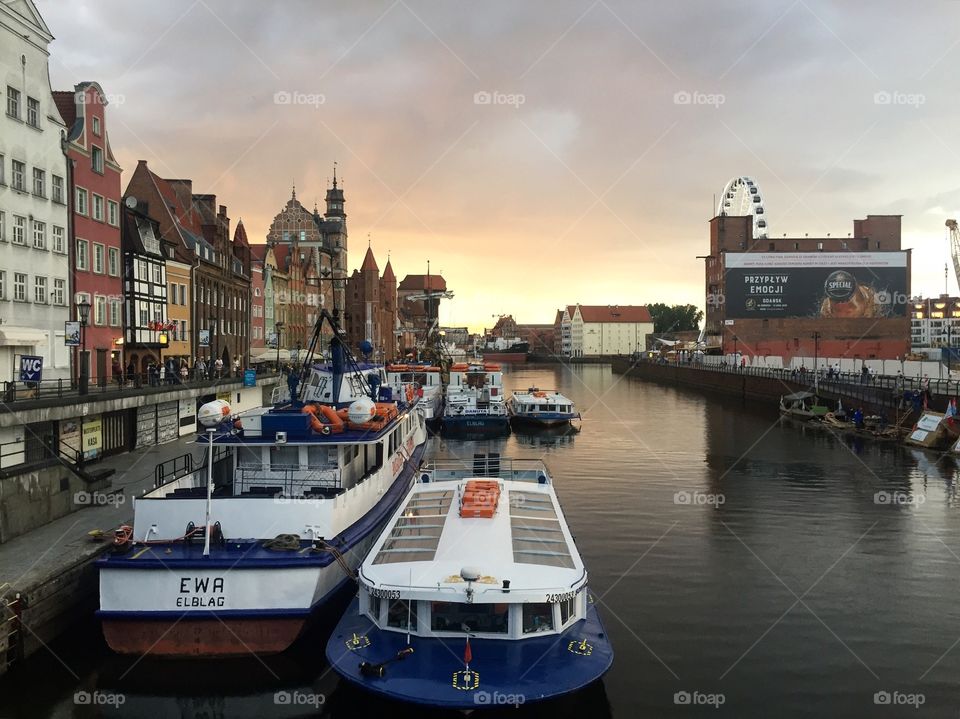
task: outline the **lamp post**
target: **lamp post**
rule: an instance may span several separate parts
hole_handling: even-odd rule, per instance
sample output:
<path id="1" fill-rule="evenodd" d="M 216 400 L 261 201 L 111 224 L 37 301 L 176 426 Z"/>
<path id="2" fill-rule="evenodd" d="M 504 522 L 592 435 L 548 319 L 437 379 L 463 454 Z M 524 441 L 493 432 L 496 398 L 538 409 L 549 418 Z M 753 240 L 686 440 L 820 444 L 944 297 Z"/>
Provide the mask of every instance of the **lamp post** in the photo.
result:
<path id="1" fill-rule="evenodd" d="M 815 331 L 812 336 L 814 340 L 814 350 L 815 348 L 814 357 L 814 384 L 815 392 L 818 392 L 819 385 L 818 384 L 819 371 L 818 366 L 818 359 L 819 341 L 821 337 L 821 333 Z"/>
<path id="2" fill-rule="evenodd" d="M 277 345 L 277 354 L 276 367 L 278 374 L 280 371 L 280 359 L 281 337 L 282 331 L 284 327 L 284 322 L 275 322 L 275 329 Z"/>
<path id="3" fill-rule="evenodd" d="M 89 316 L 91 304 L 85 299 L 75 305 L 76 307 L 81 328 L 81 346 L 79 368 L 78 387 L 80 396 L 88 394 L 89 367 L 89 359 L 87 355 L 85 346 L 86 336 L 85 330 L 89 320 Z"/>
<path id="4" fill-rule="evenodd" d="M 217 320 L 216 316 L 212 315 L 208 318 L 208 324 L 210 331 L 210 345 L 208 349 L 210 353 L 210 370 L 213 371 L 213 364 L 216 358 L 216 346 L 214 338 L 216 337 L 217 331 Z"/>

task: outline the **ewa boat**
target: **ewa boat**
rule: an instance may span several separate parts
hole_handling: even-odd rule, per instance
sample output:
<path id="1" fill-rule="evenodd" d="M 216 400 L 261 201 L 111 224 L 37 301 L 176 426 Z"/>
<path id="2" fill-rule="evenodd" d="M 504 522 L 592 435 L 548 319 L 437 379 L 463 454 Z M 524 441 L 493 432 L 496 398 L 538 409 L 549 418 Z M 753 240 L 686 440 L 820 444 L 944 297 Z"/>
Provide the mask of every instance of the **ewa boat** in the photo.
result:
<path id="1" fill-rule="evenodd" d="M 443 397 L 442 368 L 438 366 L 431 366 L 419 364 L 389 365 L 386 368 L 387 383 L 393 390 L 395 396 L 412 401 L 414 394 L 417 398 L 417 410 L 423 414 L 429 428 L 434 429 L 439 428 L 443 411 Z"/>
<path id="2" fill-rule="evenodd" d="M 435 462 L 422 467 L 416 483 L 360 567 L 358 594 L 328 641 L 326 655 L 332 667 L 348 681 L 385 697 L 432 706 L 470 710 L 503 703 L 529 703 L 573 692 L 599 679 L 612 666 L 613 650 L 588 590 L 587 573 L 562 512 L 547 468 L 539 460 L 511 460 L 492 455 L 475 455 L 472 466 L 457 462 Z"/>
<path id="3" fill-rule="evenodd" d="M 451 366 L 449 382 L 447 386 L 442 428 L 444 434 L 450 436 L 500 436 L 509 434 L 510 426 L 507 412 L 501 367 L 497 364 L 485 363 L 459 363 Z"/>
<path id="4" fill-rule="evenodd" d="M 334 326 L 332 367 L 304 365 L 302 390 L 293 383 L 289 402 L 232 416 L 226 401 L 207 403 L 198 414 L 208 430 L 198 439 L 209 447 L 207 465 L 196 471 L 187 470 L 134 501 L 134 526 L 118 529 L 115 551 L 97 562 L 100 574 L 100 617 L 107 643 L 116 652 L 173 656 L 216 656 L 282 652 L 297 638 L 311 614 L 345 584 L 410 488 L 427 439 L 423 416 L 405 401 L 384 401 L 379 373 L 351 364 L 331 314 L 323 311 L 314 336 L 325 316 Z"/>
<path id="5" fill-rule="evenodd" d="M 576 412 L 573 401 L 556 391 L 544 391 L 532 386 L 525 392 L 515 392 L 508 401 L 508 410 L 513 426 L 522 425 L 545 427 L 554 427 L 568 424 L 575 419 L 579 419 L 580 415 Z"/>

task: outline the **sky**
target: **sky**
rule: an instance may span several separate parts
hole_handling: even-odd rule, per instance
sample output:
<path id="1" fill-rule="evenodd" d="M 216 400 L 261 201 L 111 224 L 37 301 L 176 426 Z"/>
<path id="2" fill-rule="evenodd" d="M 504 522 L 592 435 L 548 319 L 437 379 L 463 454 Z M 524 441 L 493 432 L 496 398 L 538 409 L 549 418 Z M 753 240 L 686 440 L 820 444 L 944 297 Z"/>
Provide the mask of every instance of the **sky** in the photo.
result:
<path id="1" fill-rule="evenodd" d="M 456 298 L 442 304 L 441 322 L 479 330 L 507 312 L 523 323 L 552 323 L 557 309 L 568 304 L 704 303 L 703 265 L 716 198 L 732 177 L 749 176 L 761 187 L 771 236 L 847 236 L 855 219 L 871 214 L 902 214 L 904 246 L 913 249 L 912 293 L 930 296 L 944 292 L 944 265 L 949 259 L 944 220 L 960 215 L 960 97 L 955 69 L 960 59 L 960 1 L 926 0 L 922 3 L 800 0 L 647 2 L 604 0 L 493 0 L 479 4 L 457 0 L 385 0 L 338 3 L 307 0 L 169 0 L 159 3 L 112 0 L 37 1 L 54 38 L 49 69 L 55 90 L 96 79 L 112 99 L 107 122 L 112 149 L 128 174 L 142 158 L 162 177 L 191 177 L 197 193 L 215 193 L 255 243 L 264 241 L 271 220 L 289 198 L 293 182 L 303 204 L 321 203 L 335 161 L 345 189 L 351 269 L 360 266 L 369 238 L 381 269 L 390 255 L 396 274 L 442 272 Z M 947 290 L 958 293 L 957 280 L 951 268 Z"/>

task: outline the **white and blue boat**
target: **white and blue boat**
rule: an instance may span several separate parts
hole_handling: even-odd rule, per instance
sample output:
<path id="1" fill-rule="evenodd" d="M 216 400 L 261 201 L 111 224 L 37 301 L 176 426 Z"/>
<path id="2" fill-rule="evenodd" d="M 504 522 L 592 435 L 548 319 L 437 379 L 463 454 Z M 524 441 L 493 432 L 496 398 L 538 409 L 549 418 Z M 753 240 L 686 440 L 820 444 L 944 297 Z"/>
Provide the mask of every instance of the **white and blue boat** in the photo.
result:
<path id="1" fill-rule="evenodd" d="M 413 484 L 426 442 L 425 422 L 414 403 L 388 398 L 392 393 L 382 385 L 383 369 L 354 363 L 340 340 L 335 316 L 323 311 L 315 332 L 326 317 L 334 327 L 331 366 L 304 364 L 301 383 L 291 381 L 291 398 L 273 407 L 232 415 L 226 401 L 207 403 L 198 414 L 208 429 L 197 439 L 208 449 L 206 465 L 194 471 L 188 462 L 173 478 L 135 500 L 133 526 L 119 529 L 113 553 L 98 561 L 100 580 L 100 619 L 108 646 L 120 653 L 161 656 L 221 656 L 282 652 L 298 637 L 313 614 L 343 586 L 354 581 L 354 571 Z"/>
<path id="2" fill-rule="evenodd" d="M 530 387 L 524 392 L 515 392 L 508 401 L 508 411 L 510 415 L 511 421 L 514 426 L 523 425 L 537 427 L 555 427 L 569 424 L 574 420 L 580 418 L 573 401 L 556 391 L 545 391 L 535 387 Z"/>
<path id="3" fill-rule="evenodd" d="M 332 667 L 349 682 L 388 698 L 432 706 L 466 710 L 504 703 L 529 703 L 574 692 L 600 679 L 612 664 L 613 650 L 588 589 L 588 576 L 564 517 L 546 466 L 538 460 L 511 460 L 492 455 L 475 455 L 472 464 L 454 461 L 425 464 L 418 473 L 419 478 L 359 568 L 359 593 L 327 641 L 326 656 Z"/>
<path id="4" fill-rule="evenodd" d="M 435 430 L 439 428 L 442 417 L 444 397 L 441 366 L 415 363 L 386 365 L 386 384 L 393 389 L 394 395 L 412 402 L 416 396 L 417 410 L 424 415 L 428 428 Z"/>
<path id="5" fill-rule="evenodd" d="M 497 437 L 509 434 L 510 426 L 503 383 L 503 375 L 500 365 L 489 363 L 458 363 L 451 366 L 446 392 L 442 429 L 443 435 L 455 437 Z"/>

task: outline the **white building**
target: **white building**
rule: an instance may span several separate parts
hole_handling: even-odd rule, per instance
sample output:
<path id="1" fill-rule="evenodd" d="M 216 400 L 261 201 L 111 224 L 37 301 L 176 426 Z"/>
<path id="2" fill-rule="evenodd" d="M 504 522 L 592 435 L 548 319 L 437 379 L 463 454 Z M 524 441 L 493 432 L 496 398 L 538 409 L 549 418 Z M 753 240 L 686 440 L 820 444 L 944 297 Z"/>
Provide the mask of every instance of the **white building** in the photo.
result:
<path id="1" fill-rule="evenodd" d="M 3 113 L 0 117 L 0 380 L 18 379 L 19 355 L 43 356 L 43 380 L 70 377 L 70 353 L 64 345 L 64 324 L 69 318 L 70 291 L 67 163 L 60 139 L 66 128 L 53 99 L 48 74 L 48 45 L 54 39 L 31 0 L 0 3 L 0 87 L 3 97 Z"/>
<path id="2" fill-rule="evenodd" d="M 936 298 L 912 298 L 910 307 L 911 317 L 911 341 L 912 351 L 921 353 L 925 350 L 938 349 L 953 346 L 960 346 L 960 297 L 951 297 L 944 294 Z"/>
<path id="3" fill-rule="evenodd" d="M 653 321 L 645 306 L 584 306 L 580 304 L 568 306 L 563 312 L 560 322 L 561 338 L 560 344 L 562 355 L 571 357 L 611 355 L 628 355 L 646 350 L 646 335 L 654 331 Z"/>

